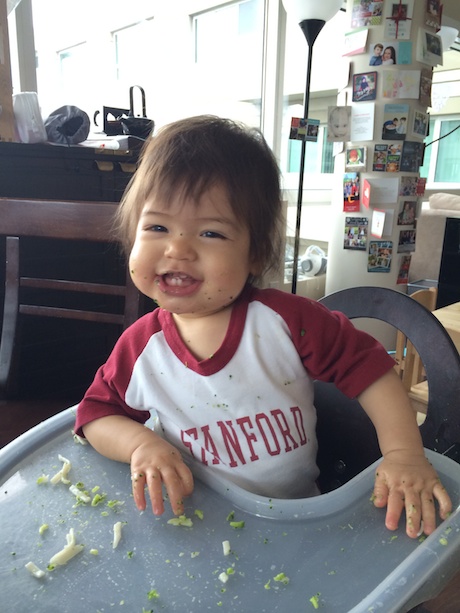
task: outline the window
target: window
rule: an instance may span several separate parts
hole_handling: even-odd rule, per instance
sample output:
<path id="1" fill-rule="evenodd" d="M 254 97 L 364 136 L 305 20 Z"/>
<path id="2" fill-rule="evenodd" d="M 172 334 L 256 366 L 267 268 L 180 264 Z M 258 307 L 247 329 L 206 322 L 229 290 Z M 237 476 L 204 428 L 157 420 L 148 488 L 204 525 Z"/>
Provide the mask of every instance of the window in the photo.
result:
<path id="1" fill-rule="evenodd" d="M 154 56 L 154 42 L 155 36 L 153 19 L 146 19 L 139 23 L 122 28 L 113 32 L 114 52 L 115 78 L 119 81 L 123 82 L 128 85 L 142 84 L 145 78 L 145 71 L 147 62 L 151 61 Z"/>
<path id="2" fill-rule="evenodd" d="M 87 46 L 85 42 L 75 46 L 58 52 L 59 63 L 60 81 L 61 88 L 68 94 L 70 99 L 85 87 L 87 82 L 88 63 Z"/>
<path id="3" fill-rule="evenodd" d="M 240 118 L 249 125 L 260 126 L 264 29 L 264 0 L 244 0 L 195 15 L 193 21 L 195 46 L 194 51 L 196 90 L 202 99 L 214 101 L 216 113 Z"/>
<path id="4" fill-rule="evenodd" d="M 450 186 L 458 188 L 460 181 L 460 117 L 451 116 L 447 117 L 438 118 L 430 120 L 430 132 L 425 141 L 428 146 L 425 150 L 425 155 L 424 164 L 421 168 L 420 172 L 421 176 L 427 178 L 427 184 L 435 183 L 437 188 L 441 187 L 440 183 L 446 188 Z"/>
<path id="5" fill-rule="evenodd" d="M 317 142 L 308 142 L 305 151 L 305 174 L 321 174 L 334 172 L 333 143 L 327 141 L 327 127 L 320 125 Z M 289 141 L 288 164 L 288 173 L 299 172 L 301 149 L 301 141 L 291 140 Z"/>

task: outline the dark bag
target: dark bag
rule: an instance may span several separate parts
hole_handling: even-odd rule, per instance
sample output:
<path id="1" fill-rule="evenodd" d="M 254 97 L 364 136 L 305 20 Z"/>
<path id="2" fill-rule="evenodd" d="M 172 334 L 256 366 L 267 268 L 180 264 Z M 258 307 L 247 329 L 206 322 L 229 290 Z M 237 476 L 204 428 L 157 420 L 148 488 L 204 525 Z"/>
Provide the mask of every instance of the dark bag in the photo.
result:
<path id="1" fill-rule="evenodd" d="M 54 143 L 72 145 L 80 143 L 86 140 L 89 134 L 90 128 L 90 120 L 87 114 L 76 106 L 66 105 L 56 110 L 46 119 L 45 124 L 48 140 Z"/>

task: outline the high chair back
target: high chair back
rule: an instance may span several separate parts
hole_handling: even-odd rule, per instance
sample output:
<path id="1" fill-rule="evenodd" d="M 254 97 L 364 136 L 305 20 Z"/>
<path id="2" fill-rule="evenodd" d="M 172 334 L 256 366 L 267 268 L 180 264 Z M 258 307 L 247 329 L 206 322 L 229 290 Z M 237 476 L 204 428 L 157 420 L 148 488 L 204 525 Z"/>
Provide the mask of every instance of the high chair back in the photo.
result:
<path id="1" fill-rule="evenodd" d="M 420 356 L 425 368 L 429 391 L 426 419 L 420 427 L 423 442 L 426 447 L 460 460 L 460 359 L 458 351 L 445 329 L 431 312 L 421 304 L 407 295 L 388 288 L 368 287 L 357 287 L 339 291 L 324 297 L 319 301 L 330 309 L 340 311 L 352 319 L 363 317 L 376 319 L 389 323 L 403 333 L 410 341 Z M 329 383 L 315 382 L 315 404 L 318 415 L 317 433 L 319 444 L 318 463 L 321 471 L 320 484 L 322 491 L 327 491 L 343 484 L 381 456 L 374 427 L 357 400 L 351 400 Z"/>
<path id="2" fill-rule="evenodd" d="M 0 347 L 0 395 L 6 396 L 12 382 L 15 353 L 18 348 L 18 330 L 20 316 L 32 316 L 70 319 L 118 325 L 123 330 L 139 317 L 140 297 L 127 272 L 123 274 L 120 284 L 108 283 L 103 278 L 90 282 L 76 275 L 82 272 L 78 266 L 72 266 L 70 270 L 61 270 L 62 275 L 49 277 L 49 270 L 41 270 L 40 253 L 34 256 L 34 274 L 24 274 L 22 258 L 24 241 L 30 237 L 66 241 L 82 241 L 86 243 L 113 243 L 113 225 L 117 204 L 106 202 L 85 202 L 0 198 L 0 232 L 5 242 L 5 287 Z M 83 302 L 78 300 L 78 295 L 99 296 L 96 308 L 82 307 Z M 124 306 L 113 305 L 110 301 L 113 296 L 119 296 Z M 59 249 L 54 255 L 59 261 Z M 59 269 L 66 269 L 64 262 Z"/>

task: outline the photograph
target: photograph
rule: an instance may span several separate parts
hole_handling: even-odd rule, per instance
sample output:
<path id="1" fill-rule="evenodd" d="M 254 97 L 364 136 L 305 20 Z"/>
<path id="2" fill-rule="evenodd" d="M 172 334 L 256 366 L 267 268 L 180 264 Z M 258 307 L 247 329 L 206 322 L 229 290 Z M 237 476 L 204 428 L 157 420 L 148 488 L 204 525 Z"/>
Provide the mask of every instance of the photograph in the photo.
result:
<path id="1" fill-rule="evenodd" d="M 359 173 L 355 172 L 344 173 L 343 186 L 343 195 L 344 203 L 343 212 L 359 212 L 360 208 L 360 192 Z"/>
<path id="2" fill-rule="evenodd" d="M 401 200 L 400 203 L 400 210 L 398 214 L 397 221 L 397 225 L 401 226 L 404 225 L 409 225 L 413 226 L 415 224 L 417 204 L 417 200 Z"/>
<path id="3" fill-rule="evenodd" d="M 441 25 L 442 5 L 441 0 L 426 0 L 425 25 L 436 29 L 437 31 Z"/>
<path id="4" fill-rule="evenodd" d="M 429 115 L 425 113 L 415 110 L 412 123 L 412 127 L 411 131 L 413 135 L 419 137 L 423 139 L 428 135 L 429 127 Z"/>
<path id="5" fill-rule="evenodd" d="M 400 181 L 399 196 L 414 197 L 419 195 L 418 190 L 418 185 L 419 177 L 415 176 L 402 176 Z"/>
<path id="6" fill-rule="evenodd" d="M 382 140 L 403 140 L 406 138 L 407 126 L 409 111 L 409 104 L 385 104 L 384 109 L 384 119 L 382 127 Z"/>
<path id="7" fill-rule="evenodd" d="M 353 74 L 353 87 L 352 100 L 356 102 L 376 100 L 377 82 L 377 72 L 371 72 L 367 73 Z"/>
<path id="8" fill-rule="evenodd" d="M 404 255 L 400 257 L 399 271 L 398 272 L 397 284 L 407 284 L 408 282 L 409 272 L 411 260 L 411 255 Z"/>
<path id="9" fill-rule="evenodd" d="M 383 7 L 383 0 L 366 1 L 360 0 L 353 0 L 351 24 L 352 28 L 356 28 L 364 26 L 376 25 L 380 25 L 382 17 Z"/>
<path id="10" fill-rule="evenodd" d="M 319 128 L 319 120 L 299 118 L 293 117 L 291 120 L 291 125 L 289 139 L 294 140 L 300 140 L 316 142 L 318 138 Z"/>
<path id="11" fill-rule="evenodd" d="M 344 142 L 350 140 L 351 116 L 351 107 L 347 106 L 335 106 L 333 107 L 328 107 L 327 141 L 332 142 Z"/>
<path id="12" fill-rule="evenodd" d="M 386 144 L 375 144 L 374 148 L 373 163 L 372 170 L 378 172 L 385 172 L 387 163 L 388 145 Z"/>
<path id="13" fill-rule="evenodd" d="M 389 241 L 371 240 L 369 243 L 368 268 L 368 272 L 390 272 L 393 248 L 393 242 Z"/>
<path id="14" fill-rule="evenodd" d="M 366 167 L 366 147 L 346 147 L 346 157 L 345 164 L 346 168 L 351 170 L 355 169 L 364 170 Z"/>
<path id="15" fill-rule="evenodd" d="M 400 172 L 400 165 L 403 147 L 402 148 L 402 143 L 398 142 L 399 143 L 392 143 L 388 145 L 387 155 L 386 172 Z"/>
<path id="16" fill-rule="evenodd" d="M 397 253 L 407 253 L 415 251 L 415 247 L 416 231 L 414 230 L 401 230 L 399 236 L 398 246 Z"/>
<path id="17" fill-rule="evenodd" d="M 344 238 L 344 249 L 366 251 L 367 246 L 368 226 L 369 220 L 365 217 L 346 217 L 345 221 Z"/>
<path id="18" fill-rule="evenodd" d="M 369 65 L 377 67 L 380 66 L 390 66 L 398 64 L 405 64 L 407 65 L 412 63 L 412 41 L 392 41 L 390 42 L 381 42 L 371 45 L 369 52 Z"/>

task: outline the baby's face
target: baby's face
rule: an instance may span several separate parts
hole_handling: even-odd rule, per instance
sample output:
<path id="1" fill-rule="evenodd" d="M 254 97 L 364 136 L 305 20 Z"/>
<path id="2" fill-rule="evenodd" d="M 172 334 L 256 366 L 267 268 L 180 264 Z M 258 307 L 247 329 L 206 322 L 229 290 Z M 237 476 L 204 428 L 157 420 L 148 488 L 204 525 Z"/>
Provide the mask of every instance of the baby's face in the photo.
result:
<path id="1" fill-rule="evenodd" d="M 330 129 L 333 136 L 338 137 L 346 137 L 348 130 L 348 115 L 345 109 L 339 109 L 331 113 L 330 120 Z"/>

